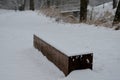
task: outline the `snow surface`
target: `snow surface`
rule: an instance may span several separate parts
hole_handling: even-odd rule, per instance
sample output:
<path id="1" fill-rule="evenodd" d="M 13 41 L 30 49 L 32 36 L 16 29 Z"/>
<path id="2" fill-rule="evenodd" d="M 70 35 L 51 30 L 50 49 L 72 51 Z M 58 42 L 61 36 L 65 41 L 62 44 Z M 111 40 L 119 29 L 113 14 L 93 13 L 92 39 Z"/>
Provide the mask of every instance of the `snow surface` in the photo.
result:
<path id="1" fill-rule="evenodd" d="M 79 24 L 75 24 L 57 23 L 52 19 L 48 18 L 40 13 L 36 12 L 29 11 L 21 12 L 8 11 L 6 14 L 3 14 L 2 10 L 0 10 L 0 22 L 0 80 L 81 80 L 120 80 L 120 41 L 120 31 L 115 31 L 110 29 L 104 28 L 96 27 L 93 25 Z M 89 50 L 93 52 L 94 53 L 94 57 L 93 70 L 79 70 L 71 72 L 66 78 L 63 73 L 43 56 L 40 52 L 35 49 L 34 48 L 32 42 L 33 44 L 33 34 L 38 32 L 40 36 L 46 40 L 51 44 L 61 50 L 67 52 L 66 47 L 69 53 L 69 50 L 73 52 L 72 55 L 81 53 L 82 52 Z M 56 44 L 60 41 L 61 44 Z M 56 41 L 52 40 L 56 38 Z M 62 44 L 64 45 L 66 46 L 62 46 Z M 71 42 L 71 44 L 68 43 Z M 65 48 L 60 48 L 63 47 Z"/>
<path id="2" fill-rule="evenodd" d="M 118 37 L 120 34 L 117 33 L 119 32 L 113 32 L 106 30 L 108 29 L 103 29 L 93 28 L 93 25 L 89 26 L 91 25 L 79 24 L 81 25 L 69 25 L 69 28 L 68 25 L 58 24 L 48 24 L 50 25 L 44 26 L 44 28 L 41 28 L 40 32 L 38 32 L 39 37 L 43 39 L 43 40 L 47 42 L 58 49 L 59 50 L 61 51 L 68 56 L 72 56 L 77 55 L 90 53 L 94 52 L 97 48 L 101 48 L 101 46 L 99 45 L 103 44 L 104 48 L 107 48 L 108 49 L 114 46 L 116 46 L 115 43 L 118 44 L 117 42 L 113 43 L 114 39 L 115 40 L 118 42 L 120 41 L 120 37 Z M 55 25 L 56 25 L 58 26 L 56 27 Z M 120 49 L 120 47 L 117 48 Z M 54 28 L 51 28 L 52 27 Z M 70 28 L 71 27 L 73 28 Z"/>

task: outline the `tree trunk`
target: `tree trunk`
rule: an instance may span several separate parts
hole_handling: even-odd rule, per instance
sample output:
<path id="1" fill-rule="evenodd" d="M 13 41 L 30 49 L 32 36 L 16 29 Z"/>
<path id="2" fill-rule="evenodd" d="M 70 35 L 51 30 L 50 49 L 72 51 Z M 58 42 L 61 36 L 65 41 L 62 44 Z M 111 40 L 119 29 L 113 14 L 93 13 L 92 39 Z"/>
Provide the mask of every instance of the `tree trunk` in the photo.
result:
<path id="1" fill-rule="evenodd" d="M 25 11 L 26 1 L 27 0 L 24 0 L 23 4 L 23 8 Z"/>
<path id="2" fill-rule="evenodd" d="M 34 0 L 30 0 L 30 10 L 34 10 Z"/>
<path id="3" fill-rule="evenodd" d="M 47 6 L 49 9 L 50 5 L 50 0 L 47 0 Z"/>
<path id="4" fill-rule="evenodd" d="M 89 0 L 80 0 L 80 4 L 81 2 L 80 7 L 80 22 L 86 22 L 87 18 L 87 8 Z"/>
<path id="5" fill-rule="evenodd" d="M 21 11 L 24 11 L 25 10 L 26 0 L 21 0 L 20 2 L 20 6 L 18 3 L 19 7 L 20 12 Z"/>
<path id="6" fill-rule="evenodd" d="M 120 23 L 120 1 L 119 1 L 117 9 L 115 15 L 113 23 L 113 25 Z"/>
<path id="7" fill-rule="evenodd" d="M 113 0 L 113 8 L 114 10 L 117 6 L 117 0 Z"/>

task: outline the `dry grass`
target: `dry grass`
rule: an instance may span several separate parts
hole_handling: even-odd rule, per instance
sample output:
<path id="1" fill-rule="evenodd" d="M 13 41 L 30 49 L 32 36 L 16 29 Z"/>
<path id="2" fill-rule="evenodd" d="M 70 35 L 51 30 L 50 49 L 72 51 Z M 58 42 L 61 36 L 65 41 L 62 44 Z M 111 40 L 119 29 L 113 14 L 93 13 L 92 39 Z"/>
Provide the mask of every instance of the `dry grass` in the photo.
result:
<path id="1" fill-rule="evenodd" d="M 49 8 L 41 8 L 41 11 L 39 11 L 47 16 L 52 17 L 59 17 L 60 15 L 60 14 L 59 10 L 54 8 L 55 7 L 51 7 Z"/>
<path id="2" fill-rule="evenodd" d="M 110 28 L 114 27 L 112 25 L 112 24 L 114 17 L 111 12 L 107 11 L 103 13 L 103 16 L 101 16 L 95 19 L 95 18 L 91 20 L 87 20 L 87 23 L 90 24 L 95 24 L 97 26 L 102 26 Z"/>
<path id="3" fill-rule="evenodd" d="M 51 7 L 49 8 L 42 8 L 40 12 L 46 15 L 47 16 L 52 17 L 50 18 L 55 18 L 55 19 L 57 22 L 62 21 L 66 23 L 74 23 L 72 24 L 76 23 L 79 23 L 79 18 L 76 17 L 70 13 L 66 13 L 62 14 L 61 15 L 60 10 L 53 8 L 55 7 Z M 93 24 L 97 26 L 102 26 L 106 27 L 111 28 L 115 27 L 116 30 L 116 26 L 112 26 L 113 18 L 114 20 L 114 15 L 112 15 L 112 13 L 108 11 L 107 11 L 102 14 L 104 15 L 97 18 L 94 17 L 97 15 L 93 15 L 94 18 L 91 20 L 92 19 L 88 19 L 86 22 L 86 24 L 91 24 L 89 25 Z M 117 24 L 117 29 L 119 25 L 120 27 L 120 23 L 118 26 Z M 88 16 L 90 16 L 89 14 Z"/>
<path id="4" fill-rule="evenodd" d="M 78 23 L 77 17 L 76 19 L 73 15 L 69 14 L 71 13 L 62 14 L 61 15 L 60 10 L 53 8 L 55 7 L 52 7 L 48 8 L 42 8 L 40 12 L 46 15 L 47 16 L 51 17 L 52 18 L 56 18 L 54 19 L 58 22 L 62 20 L 63 22 L 70 23 Z"/>

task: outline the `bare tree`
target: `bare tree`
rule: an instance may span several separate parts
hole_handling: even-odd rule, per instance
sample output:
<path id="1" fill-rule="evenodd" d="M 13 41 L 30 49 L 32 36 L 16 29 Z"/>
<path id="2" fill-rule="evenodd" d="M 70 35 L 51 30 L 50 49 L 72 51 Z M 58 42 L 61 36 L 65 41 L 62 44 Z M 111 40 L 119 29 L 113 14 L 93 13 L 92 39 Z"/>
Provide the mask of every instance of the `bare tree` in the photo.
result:
<path id="1" fill-rule="evenodd" d="M 80 22 L 86 22 L 87 18 L 87 8 L 89 1 L 90 0 L 80 0 Z"/>
<path id="2" fill-rule="evenodd" d="M 117 0 L 113 0 L 113 9 L 117 7 Z"/>
<path id="3" fill-rule="evenodd" d="M 0 0 L 0 9 L 3 5 L 3 0 Z"/>
<path id="4" fill-rule="evenodd" d="M 9 3 L 8 2 L 7 0 L 0 0 L 0 8 L 5 8 L 3 9 L 7 8 L 7 5 L 5 5 Z"/>
<path id="5" fill-rule="evenodd" d="M 113 25 L 119 24 L 120 22 L 120 0 L 119 1 L 118 6 L 116 11 L 113 23 Z M 120 28 L 120 24 L 118 27 Z"/>
<path id="6" fill-rule="evenodd" d="M 34 10 L 34 0 L 30 0 L 30 10 Z"/>
<path id="7" fill-rule="evenodd" d="M 50 0 L 47 0 L 47 7 L 50 7 Z"/>
<path id="8" fill-rule="evenodd" d="M 20 0 L 18 1 L 19 5 L 19 9 L 20 11 L 24 11 L 25 10 L 26 0 Z"/>

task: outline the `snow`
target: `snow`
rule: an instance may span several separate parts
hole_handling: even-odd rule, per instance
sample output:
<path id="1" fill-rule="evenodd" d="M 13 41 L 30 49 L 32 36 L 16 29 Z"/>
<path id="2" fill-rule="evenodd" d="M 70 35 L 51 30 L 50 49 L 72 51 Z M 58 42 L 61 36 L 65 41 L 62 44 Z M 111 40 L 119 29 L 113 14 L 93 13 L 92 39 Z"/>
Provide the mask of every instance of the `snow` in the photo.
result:
<path id="1" fill-rule="evenodd" d="M 99 80 L 106 80 L 101 76 L 100 76 L 96 73 L 95 72 L 91 72 L 91 70 L 87 69 L 88 70 L 84 70 L 78 71 L 80 70 L 73 71 L 67 78 L 61 79 L 64 80 L 74 80 L 72 79 L 77 80 L 81 80 L 79 79 L 86 80 L 94 80 L 92 79 Z M 61 80 L 60 78 L 59 80 Z M 79 75 L 79 76 L 78 77 L 78 75 Z M 81 77 L 81 75 L 82 75 L 82 76 Z"/>
<path id="2" fill-rule="evenodd" d="M 24 12 L 20 12 L 8 11 L 8 13 L 6 14 L 0 14 L 0 80 L 55 80 L 59 78 L 64 77 L 64 74 L 50 62 L 39 52 L 35 49 L 33 47 L 33 43 L 32 45 L 33 39 L 33 33 L 37 31 L 39 31 L 40 21 L 41 20 L 38 14 L 35 12 L 28 11 Z"/>
<path id="3" fill-rule="evenodd" d="M 93 52 L 94 53 L 93 51 L 94 51 L 94 48 L 95 48 L 95 50 L 101 47 L 100 45 L 103 44 L 103 45 L 105 49 L 107 49 L 112 47 L 115 46 L 116 47 L 116 45 L 115 44 L 117 44 L 117 43 L 113 43 L 114 40 L 116 40 L 117 42 L 120 41 L 120 37 L 118 37 L 120 34 L 118 34 L 119 33 L 114 31 L 112 32 L 112 31 L 108 31 L 107 29 L 103 29 L 101 28 L 100 30 L 99 28 L 93 27 L 93 25 L 92 25 L 88 27 L 88 25 L 85 25 L 85 24 L 80 24 L 80 25 L 69 25 L 70 27 L 72 27 L 72 28 L 69 28 L 68 25 L 63 25 L 63 24 L 52 24 L 52 25 L 48 25 L 51 26 L 51 27 L 47 28 L 47 26 L 46 27 L 44 26 L 45 29 L 41 29 L 40 32 L 38 32 L 39 37 L 42 38 L 44 41 L 48 42 L 50 44 L 58 49 L 59 50 L 66 54 L 67 56 L 74 56 L 74 55 L 87 54 L 87 53 L 92 53 Z M 120 47 L 117 48 L 120 49 Z M 57 27 L 55 25 L 57 25 Z M 51 28 L 53 26 L 53 28 Z M 73 28 L 72 26 L 74 26 Z M 46 28 L 48 29 L 46 30 Z M 53 29 L 53 28 L 55 28 Z M 117 37 L 116 37 L 117 36 Z M 104 44 L 103 43 L 104 43 Z"/>
<path id="4" fill-rule="evenodd" d="M 0 10 L 0 63 L 0 80 L 81 80 L 79 79 L 86 80 L 120 80 L 120 49 L 120 31 L 114 31 L 114 30 L 101 27 L 95 27 L 94 25 L 80 24 L 72 24 L 60 23 L 56 23 L 54 19 L 47 18 L 46 16 L 40 13 L 36 12 L 28 11 L 21 12 L 7 11 L 6 9 L 5 14 L 3 14 L 3 10 Z M 79 70 L 71 72 L 66 78 L 63 73 L 53 64 L 46 59 L 42 54 L 33 47 L 33 34 L 34 34 L 36 33 L 43 39 L 54 46 L 58 49 L 64 52 L 68 55 L 72 55 L 77 54 L 86 53 L 90 51 L 94 53 L 93 66 L 93 70 Z"/>

